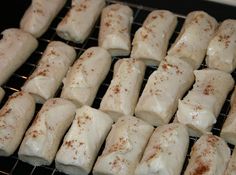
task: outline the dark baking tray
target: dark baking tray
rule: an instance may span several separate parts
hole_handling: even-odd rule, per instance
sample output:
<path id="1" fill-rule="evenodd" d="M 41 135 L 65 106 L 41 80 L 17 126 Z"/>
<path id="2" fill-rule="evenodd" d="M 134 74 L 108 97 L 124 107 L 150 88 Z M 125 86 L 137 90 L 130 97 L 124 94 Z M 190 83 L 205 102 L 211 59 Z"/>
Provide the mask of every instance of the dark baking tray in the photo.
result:
<path id="1" fill-rule="evenodd" d="M 133 36 L 135 32 L 142 24 L 149 12 L 155 9 L 167 9 L 177 14 L 178 18 L 178 25 L 170 41 L 170 45 L 174 41 L 178 34 L 184 21 L 186 15 L 193 10 L 204 10 L 214 17 L 219 21 L 229 18 L 236 19 L 236 7 L 229 6 L 200 0 L 177 0 L 179 1 L 171 0 L 123 0 L 118 1 L 114 0 L 107 0 L 107 4 L 118 2 L 127 4 L 134 10 L 134 20 L 132 27 L 131 36 Z M 0 108 L 13 92 L 18 91 L 28 77 L 36 67 L 37 63 L 46 47 L 49 42 L 55 40 L 63 41 L 72 46 L 76 49 L 78 56 L 86 49 L 92 46 L 97 46 L 97 40 L 99 28 L 99 20 L 96 24 L 89 38 L 82 44 L 77 44 L 63 40 L 56 35 L 55 30 L 57 25 L 64 16 L 70 7 L 70 0 L 69 0 L 65 6 L 53 22 L 48 30 L 39 40 L 39 46 L 33 54 L 29 58 L 24 65 L 19 68 L 3 86 L 6 92 L 6 95 L 0 105 Z M 0 157 L 0 175 L 14 174 L 25 175 L 55 175 L 62 174 L 55 169 L 54 163 L 49 166 L 34 167 L 17 159 L 17 151 L 11 157 Z M 1 31 L 7 28 L 19 26 L 19 22 L 24 12 L 31 2 L 30 0 L 6 0 L 1 2 L 0 9 L 0 31 Z M 113 63 L 110 71 L 98 92 L 95 100 L 92 106 L 98 108 L 101 100 L 112 78 L 113 68 L 114 63 L 121 57 L 113 57 Z M 219 135 L 221 128 L 230 108 L 229 103 L 230 94 L 226 100 L 217 121 L 212 130 L 215 135 Z M 145 79 L 142 86 L 143 89 L 149 76 L 156 68 L 149 66 L 146 71 L 145 75 Z M 189 154 L 192 146 L 197 138 L 193 137 L 190 137 L 190 146 L 183 170 L 184 171 L 188 162 Z M 236 81 L 236 70 L 232 74 Z M 60 94 L 61 87 L 59 89 L 56 96 Z M 37 105 L 37 111 L 40 109 L 41 105 Z M 205 67 L 204 62 L 201 67 L 201 68 Z M 232 151 L 233 147 L 234 146 L 229 145 Z"/>

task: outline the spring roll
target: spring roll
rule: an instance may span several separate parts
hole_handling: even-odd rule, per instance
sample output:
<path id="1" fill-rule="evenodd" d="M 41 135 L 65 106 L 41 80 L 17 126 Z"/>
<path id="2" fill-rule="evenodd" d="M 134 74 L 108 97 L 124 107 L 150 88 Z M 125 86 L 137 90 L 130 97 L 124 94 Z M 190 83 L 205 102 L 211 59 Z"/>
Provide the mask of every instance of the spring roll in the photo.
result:
<path id="1" fill-rule="evenodd" d="M 103 48 L 107 49 L 112 56 L 128 56 L 130 53 L 130 49 L 131 45 L 130 36 L 131 25 L 133 20 L 133 13 L 132 9 L 125 5 L 117 4 L 112 4 L 103 9 L 101 17 L 100 31 L 99 32 L 98 45 Z"/>
<path id="2" fill-rule="evenodd" d="M 112 60 L 110 55 L 105 49 L 98 47 L 92 47 L 88 49 L 87 49 L 73 65 L 68 72 L 65 79 L 64 78 L 63 83 L 64 85 L 62 90 L 61 97 L 64 98 L 68 99 L 74 102 L 77 106 L 87 105 L 91 106 L 93 102 L 99 87 L 105 78 L 110 69 L 111 63 Z"/>
<path id="3" fill-rule="evenodd" d="M 207 51 L 206 63 L 209 68 L 213 68 L 225 71 L 230 73 L 233 72 L 236 67 L 236 20 L 230 19 L 224 21 L 223 22 L 220 26 L 216 34 L 209 44 Z"/>
<path id="4" fill-rule="evenodd" d="M 192 148 L 190 155 L 191 156 L 187 167 L 184 173 L 184 175 L 223 175 L 230 157 L 230 150 L 224 140 L 217 136 L 216 136 L 209 134 L 205 134 L 199 138 Z"/>
<path id="5" fill-rule="evenodd" d="M 67 100 L 59 98 L 51 98 L 45 102 L 41 109 L 37 115 L 33 123 L 27 131 L 23 140 L 20 147 L 18 154 L 19 159 L 32 165 L 36 166 L 47 165 L 51 164 L 55 156 L 61 140 L 73 120 L 75 114 L 76 106 L 71 102 Z"/>
<path id="6" fill-rule="evenodd" d="M 93 170 L 93 175 L 102 175 L 106 174 L 113 175 L 130 175 L 134 173 L 136 166 L 141 158 L 144 149 L 153 131 L 153 127 L 145 122 L 137 118 L 130 116 L 125 116 L 120 118 L 113 126 L 106 140 L 106 144 L 101 156 L 99 156 Z"/>
<path id="7" fill-rule="evenodd" d="M 192 90 L 185 96 L 183 100 L 179 100 L 178 109 L 176 116 L 177 122 L 185 124 L 189 127 L 190 135 L 193 136 L 199 136 L 210 131 L 215 123 L 217 118 L 226 99 L 227 95 L 232 89 L 234 85 L 234 80 L 230 74 L 219 70 L 207 69 L 201 70 L 195 70 L 194 73 L 196 78 L 195 83 Z"/>
<path id="8" fill-rule="evenodd" d="M 5 92 L 3 88 L 1 86 L 0 89 L 0 103 L 3 98 L 5 94 Z"/>
<path id="9" fill-rule="evenodd" d="M 205 56 L 207 49 L 209 43 L 212 38 L 213 37 L 218 24 L 216 20 L 212 17 L 206 13 L 202 11 L 195 11 L 188 14 L 184 24 L 177 39 L 168 52 L 168 55 L 174 55 L 180 57 L 191 64 L 195 70 L 196 69 L 199 68 Z"/>
<path id="10" fill-rule="evenodd" d="M 235 167 L 236 163 L 236 148 L 234 148 L 233 153 L 231 157 L 225 172 L 224 175 L 235 175 L 236 173 L 236 165 Z"/>
<path id="11" fill-rule="evenodd" d="M 142 118 L 144 120 L 155 126 L 158 126 L 169 123 L 169 122 L 176 111 L 178 104 L 178 100 L 182 98 L 186 91 L 190 88 L 193 83 L 194 79 L 193 68 L 187 63 L 180 58 L 176 57 L 167 56 L 161 63 L 157 70 L 153 72 L 149 78 L 144 90 L 139 100 L 135 109 L 135 113 L 136 117 Z"/>
<path id="12" fill-rule="evenodd" d="M 96 109 L 94 109 L 88 106 L 84 106 L 81 108 L 77 109 L 75 118 L 71 127 L 65 137 L 62 145 L 56 156 L 56 167 L 58 170 L 68 174 L 75 175 L 85 175 L 89 174 L 96 159 L 98 152 L 108 133 L 111 127 L 113 122 L 111 118 L 106 114 Z"/>
<path id="13" fill-rule="evenodd" d="M 233 93 L 231 97 L 230 104 L 230 110 L 228 115 L 226 119 L 222 128 L 220 136 L 226 140 L 224 141 L 226 141 L 231 144 L 236 145 L 236 88 L 235 88 Z"/>
<path id="14" fill-rule="evenodd" d="M 53 20 L 65 4 L 66 2 L 66 0 L 32 0 L 31 4 L 27 10 L 25 12 L 20 22 L 20 28 L 25 31 L 30 33 L 37 38 L 44 34 L 50 25 Z"/>
<path id="15" fill-rule="evenodd" d="M 136 33 L 135 34 L 132 44 L 133 46 L 131 54 L 132 59 L 133 58 L 140 59 L 146 63 L 148 65 L 159 65 L 160 61 L 165 57 L 169 40 L 174 31 L 175 28 L 177 24 L 177 16 L 175 16 L 172 12 L 165 10 L 156 10 L 152 12 L 151 12 L 148 16 L 144 22 L 142 27 L 138 29 Z"/>
<path id="16" fill-rule="evenodd" d="M 12 28 L 4 30 L 1 34 L 2 38 L 0 41 L 0 62 L 1 60 L 0 68 L 1 72 L 0 77 L 0 86 L 7 81 L 10 77 L 27 59 L 36 48 L 37 48 L 38 44 L 37 40 L 31 35 L 30 34 L 19 29 L 13 28 Z"/>
<path id="17" fill-rule="evenodd" d="M 21 90 L 31 93 L 34 97 L 37 103 L 44 103 L 47 99 L 52 98 L 55 94 L 68 70 L 70 66 L 73 62 L 76 56 L 76 52 L 75 52 L 74 48 L 62 42 L 58 41 L 54 41 L 49 43 L 41 59 L 38 64 L 37 68 L 27 80 L 23 86 Z"/>
<path id="18" fill-rule="evenodd" d="M 113 78 L 101 102 L 100 107 L 101 110 L 109 114 L 113 119 L 115 122 L 120 116 L 125 115 L 133 115 L 134 113 L 135 107 L 138 99 L 139 93 L 144 76 L 145 70 L 145 64 L 141 61 L 133 59 L 127 58 L 129 59 L 121 59 L 116 62 L 114 69 Z"/>
<path id="19" fill-rule="evenodd" d="M 181 124 L 174 123 L 165 125 L 156 128 L 150 139 L 143 156 L 135 171 L 135 175 L 152 175 L 156 174 L 161 175 L 180 175 L 188 149 L 189 141 L 188 131 L 186 127 Z"/>
<path id="20" fill-rule="evenodd" d="M 88 36 L 91 32 L 93 27 L 99 16 L 102 10 L 102 9 L 105 5 L 105 0 L 80 0 L 80 1 L 72 3 L 72 7 L 63 19 L 59 24 L 56 29 L 58 36 L 66 40 L 72 41 L 76 43 L 83 43 L 84 41 Z"/>
<path id="21" fill-rule="evenodd" d="M 12 155 L 17 148 L 20 143 L 22 139 L 26 129 L 33 117 L 35 110 L 35 102 L 32 96 L 26 92 L 19 91 L 11 95 L 3 107 L 1 108 L 0 113 L 0 156 L 8 156 Z"/>

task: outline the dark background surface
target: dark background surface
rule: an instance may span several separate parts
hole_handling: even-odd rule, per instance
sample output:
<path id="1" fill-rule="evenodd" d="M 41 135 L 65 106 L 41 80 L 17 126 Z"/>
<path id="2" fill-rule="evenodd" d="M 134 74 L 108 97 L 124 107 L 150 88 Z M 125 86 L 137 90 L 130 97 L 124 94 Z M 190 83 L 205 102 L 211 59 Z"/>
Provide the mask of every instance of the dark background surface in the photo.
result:
<path id="1" fill-rule="evenodd" d="M 161 9 L 166 9 L 174 11 L 180 14 L 181 14 L 185 15 L 191 11 L 196 10 L 204 10 L 206 11 L 213 16 L 217 18 L 217 20 L 221 21 L 227 18 L 235 18 L 236 20 L 236 13 L 235 8 L 233 8 L 229 6 L 224 5 L 215 3 L 203 1 L 204 0 L 191 0 L 193 1 L 187 0 L 122 0 L 124 1 L 137 4 L 151 7 L 155 7 Z M 19 22 L 25 10 L 29 5 L 31 1 L 32 0 L 1 0 L 0 9 L 0 29 L 1 31 L 6 28 L 14 27 L 18 27 L 19 26 Z"/>

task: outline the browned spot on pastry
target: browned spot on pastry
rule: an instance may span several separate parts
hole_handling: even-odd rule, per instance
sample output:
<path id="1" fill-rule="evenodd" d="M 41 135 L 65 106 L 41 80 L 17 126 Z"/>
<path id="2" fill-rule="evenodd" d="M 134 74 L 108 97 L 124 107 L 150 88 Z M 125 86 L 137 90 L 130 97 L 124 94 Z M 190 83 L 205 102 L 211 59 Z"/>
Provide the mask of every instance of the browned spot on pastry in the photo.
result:
<path id="1" fill-rule="evenodd" d="M 141 36 L 144 38 L 145 39 L 149 36 L 146 34 Z"/>
<path id="2" fill-rule="evenodd" d="M 33 138 L 35 138 L 42 133 L 36 130 L 34 130 L 29 134 L 31 134 Z"/>
<path id="3" fill-rule="evenodd" d="M 22 96 L 23 94 L 23 92 L 21 91 L 17 93 L 16 93 L 9 97 L 9 100 L 17 98 L 18 96 Z"/>
<path id="4" fill-rule="evenodd" d="M 199 20 L 203 18 L 204 18 L 204 14 L 200 14 L 196 15 L 193 19 L 194 24 L 195 23 L 199 23 Z"/>
<path id="5" fill-rule="evenodd" d="M 1 111 L 0 116 L 1 117 L 11 112 L 13 110 L 10 108 L 5 108 Z"/>
<path id="6" fill-rule="evenodd" d="M 84 121 L 80 118 L 78 118 L 77 121 L 78 126 L 80 127 L 86 123 L 85 121 Z"/>
<path id="7" fill-rule="evenodd" d="M 110 27 L 111 25 L 111 23 L 109 22 L 105 22 L 105 24 L 103 24 L 107 27 Z"/>
<path id="8" fill-rule="evenodd" d="M 88 58 L 92 56 L 93 55 L 93 51 L 86 53 L 86 55 Z"/>
<path id="9" fill-rule="evenodd" d="M 158 17 L 155 15 L 151 17 L 153 18 L 151 19 L 156 19 Z"/>
<path id="10" fill-rule="evenodd" d="M 218 38 L 219 43 L 220 42 L 224 42 L 225 48 L 227 48 L 229 46 L 230 40 L 229 41 L 230 36 L 228 35 L 219 35 Z"/>
<path id="11" fill-rule="evenodd" d="M 126 145 L 128 141 L 126 141 L 128 140 L 123 137 L 120 137 L 117 142 L 112 145 L 108 151 L 109 153 L 114 152 L 119 150 L 123 150 L 125 146 L 125 143 Z"/>
<path id="12" fill-rule="evenodd" d="M 39 9 L 35 9 L 37 10 L 33 10 L 33 13 L 38 13 L 44 15 L 44 14 L 43 10 Z"/>
<path id="13" fill-rule="evenodd" d="M 153 148 L 153 154 L 150 155 L 150 157 L 149 155 L 145 161 L 148 161 L 155 157 L 158 153 L 163 151 L 161 147 L 159 146 L 161 145 L 154 145 Z"/>
<path id="14" fill-rule="evenodd" d="M 209 143 L 212 145 L 213 145 L 220 140 L 219 139 L 219 138 L 216 137 L 212 135 L 209 135 L 207 141 Z"/>
<path id="15" fill-rule="evenodd" d="M 209 165 L 205 164 L 201 161 L 197 161 L 196 164 L 197 162 L 197 166 L 192 173 L 189 174 L 193 175 L 202 175 L 209 171 L 210 170 Z"/>
<path id="16" fill-rule="evenodd" d="M 112 169 L 116 169 L 120 167 L 120 164 L 127 163 L 125 159 L 121 158 L 118 156 L 116 156 L 114 160 L 111 162 L 109 162 L 109 166 L 110 164 Z"/>
<path id="17" fill-rule="evenodd" d="M 114 94 L 118 94 L 120 91 L 120 85 L 115 85 L 112 90 L 114 93 Z"/>
<path id="18" fill-rule="evenodd" d="M 68 147 L 73 147 L 74 140 L 68 140 L 70 141 L 65 141 L 65 143 L 64 144 Z"/>
<path id="19" fill-rule="evenodd" d="M 164 71 L 167 71 L 168 69 L 168 64 L 162 64 L 162 67 Z"/>
<path id="20" fill-rule="evenodd" d="M 207 85 L 203 92 L 203 94 L 208 95 L 213 94 L 214 90 L 214 87 L 213 86 L 209 84 L 210 85 Z"/>

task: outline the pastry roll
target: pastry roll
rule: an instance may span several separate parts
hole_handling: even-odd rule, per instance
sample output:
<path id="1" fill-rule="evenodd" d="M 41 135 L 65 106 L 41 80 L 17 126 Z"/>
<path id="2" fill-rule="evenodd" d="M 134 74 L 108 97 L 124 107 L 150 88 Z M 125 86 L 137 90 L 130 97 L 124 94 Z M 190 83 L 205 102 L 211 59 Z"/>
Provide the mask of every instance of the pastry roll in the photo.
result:
<path id="1" fill-rule="evenodd" d="M 66 40 L 72 41 L 78 43 L 83 43 L 90 33 L 95 23 L 99 16 L 102 9 L 105 5 L 105 0 L 80 0 L 80 1 L 72 3 L 72 7 L 63 19 L 59 24 L 56 29 L 57 34 L 62 38 Z"/>
<path id="2" fill-rule="evenodd" d="M 55 156 L 61 140 L 73 120 L 76 110 L 76 106 L 71 102 L 67 100 L 59 98 L 53 98 L 46 101 L 37 115 L 33 123 L 27 131 L 23 140 L 20 147 L 18 154 L 19 159 L 23 161 L 31 164 L 35 166 L 46 165 L 50 165 L 52 162 Z"/>
<path id="3" fill-rule="evenodd" d="M 190 155 L 191 156 L 187 167 L 185 173 L 184 171 L 184 175 L 223 175 L 230 157 L 230 150 L 224 140 L 217 136 L 215 136 L 210 134 L 206 134 L 202 136 L 201 136 L 193 146 Z"/>
<path id="4" fill-rule="evenodd" d="M 57 154 L 55 162 L 58 170 L 68 174 L 75 175 L 85 175 L 89 174 L 96 159 L 98 152 L 108 133 L 111 127 L 113 122 L 111 118 L 106 114 L 96 109 L 94 109 L 88 106 L 84 106 L 81 108 L 77 109 L 75 118 L 71 127 L 65 137 L 62 145 Z"/>
<path id="5" fill-rule="evenodd" d="M 5 93 L 4 89 L 0 87 L 0 103 L 3 98 L 5 94 Z"/>
<path id="6" fill-rule="evenodd" d="M 230 19 L 223 21 L 214 37 L 211 41 L 208 47 L 207 52 L 206 62 L 208 67 L 217 69 L 225 71 L 230 73 L 233 72 L 236 67 L 236 20 Z"/>
<path id="7" fill-rule="evenodd" d="M 66 2 L 66 0 L 32 0 L 32 2 L 28 9 L 25 12 L 25 13 L 20 22 L 20 27 L 21 29 L 30 33 L 34 36 L 36 37 L 40 37 L 48 28 L 53 20 L 65 4 Z"/>
<path id="8" fill-rule="evenodd" d="M 236 145 L 236 88 L 235 88 L 233 93 L 231 97 L 230 105 L 231 107 L 228 115 L 225 121 L 221 131 L 221 137 L 225 139 L 225 141 L 234 145 Z"/>
<path id="9" fill-rule="evenodd" d="M 152 175 L 156 174 L 161 175 L 180 175 L 188 149 L 189 141 L 188 131 L 186 127 L 181 124 L 174 123 L 165 125 L 156 128 L 150 139 L 143 156 L 135 171 L 135 175 L 148 175 L 152 174 Z"/>
<path id="10" fill-rule="evenodd" d="M 205 56 L 207 49 L 209 43 L 212 38 L 213 37 L 218 24 L 217 21 L 206 13 L 202 11 L 195 11 L 188 14 L 184 24 L 181 30 L 179 35 L 174 43 L 168 52 L 168 55 L 174 55 L 180 57 L 184 59 L 192 65 L 194 69 L 195 69 L 199 68 Z"/>
<path id="11" fill-rule="evenodd" d="M 1 107 L 0 114 L 0 156 L 8 156 L 14 153 L 20 143 L 23 136 L 27 127 L 32 119 L 35 111 L 35 102 L 32 96 L 26 92 L 24 92 L 18 91 L 20 92 L 16 92 L 10 96 L 8 100 L 2 108 Z"/>
<path id="12" fill-rule="evenodd" d="M 190 135 L 195 136 L 199 136 L 204 133 L 208 132 L 212 129 L 213 123 L 214 125 L 226 98 L 228 93 L 232 89 L 234 85 L 234 81 L 231 75 L 222 71 L 209 69 L 204 69 L 202 70 L 195 70 L 194 73 L 196 78 L 195 83 L 192 90 L 185 96 L 183 100 L 179 100 L 178 109 L 176 116 L 177 122 L 185 124 L 189 127 Z"/>
<path id="13" fill-rule="evenodd" d="M 175 16 L 172 12 L 165 10 L 156 10 L 152 12 L 151 12 L 148 16 L 144 22 L 142 27 L 138 29 L 136 33 L 135 34 L 132 44 L 133 46 L 131 54 L 131 57 L 134 58 L 143 60 L 146 64 L 150 65 L 159 65 L 160 61 L 165 57 L 169 40 L 174 31 L 175 28 L 177 24 L 177 16 Z"/>
<path id="14" fill-rule="evenodd" d="M 114 69 L 113 78 L 101 102 L 100 107 L 101 110 L 108 113 L 113 119 L 115 122 L 120 116 L 125 115 L 133 115 L 134 113 L 135 107 L 138 99 L 139 93 L 144 76 L 145 70 L 145 64 L 141 61 L 133 59 L 127 58 L 129 59 L 121 59 L 116 62 Z"/>
<path id="15" fill-rule="evenodd" d="M 23 85 L 22 90 L 31 93 L 35 98 L 37 103 L 43 103 L 48 99 L 53 97 L 60 85 L 69 68 L 69 67 L 73 62 L 76 56 L 76 52 L 75 52 L 74 48 L 62 42 L 58 41 L 54 41 L 49 43 L 36 69 Z"/>
<path id="16" fill-rule="evenodd" d="M 64 85 L 62 90 L 61 97 L 64 98 L 68 99 L 74 102 L 77 106 L 87 105 L 91 106 L 93 102 L 99 87 L 105 78 L 110 69 L 111 63 L 112 60 L 110 55 L 105 49 L 98 47 L 92 47 L 88 49 L 87 49 L 73 65 L 68 72 L 65 79 L 63 81 Z"/>
<path id="17" fill-rule="evenodd" d="M 182 98 L 186 91 L 190 88 L 193 83 L 194 79 L 193 68 L 187 63 L 181 59 L 177 57 L 167 56 L 161 63 L 157 70 L 153 72 L 149 78 L 144 90 L 139 100 L 135 109 L 135 115 L 140 118 L 148 122 L 153 125 L 157 126 L 161 125 L 166 124 L 170 121 L 177 109 L 178 104 L 178 100 Z"/>
<path id="18" fill-rule="evenodd" d="M 103 48 L 107 49 L 112 56 L 126 56 L 130 54 L 130 49 L 131 45 L 130 36 L 131 25 L 133 20 L 133 13 L 132 9 L 125 5 L 117 4 L 112 4 L 103 9 L 101 17 L 101 21 L 99 34 L 98 45 Z"/>
<path id="19" fill-rule="evenodd" d="M 125 116 L 120 118 L 113 126 L 106 140 L 106 144 L 101 156 L 99 156 L 93 170 L 93 175 L 102 175 L 106 174 L 113 175 L 130 175 L 134 173 L 136 166 L 141 158 L 144 149 L 153 131 L 153 127 L 145 122 L 137 118 L 130 116 Z"/>
<path id="20" fill-rule="evenodd" d="M 0 41 L 0 58 L 1 62 L 0 67 L 1 72 L 0 77 L 0 85 L 1 85 L 7 81 L 10 77 L 27 59 L 36 48 L 37 48 L 38 44 L 37 40 L 31 35 L 30 34 L 19 29 L 13 28 L 12 28 L 4 30 L 1 34 L 2 34 L 2 38 Z"/>
<path id="21" fill-rule="evenodd" d="M 236 165 L 235 167 L 236 163 L 236 148 L 234 148 L 234 150 L 229 162 L 225 172 L 224 175 L 235 175 L 236 173 Z"/>

